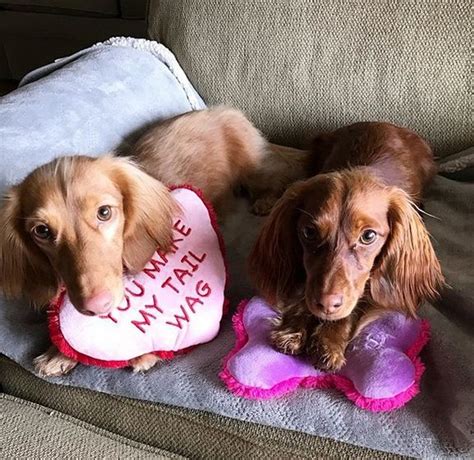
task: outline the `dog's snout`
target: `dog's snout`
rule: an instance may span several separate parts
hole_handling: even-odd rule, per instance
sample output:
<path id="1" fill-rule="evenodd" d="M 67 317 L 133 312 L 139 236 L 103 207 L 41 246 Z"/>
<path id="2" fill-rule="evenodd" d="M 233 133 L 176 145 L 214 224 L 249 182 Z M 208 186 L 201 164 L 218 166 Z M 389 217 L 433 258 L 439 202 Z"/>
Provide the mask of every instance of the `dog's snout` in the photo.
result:
<path id="1" fill-rule="evenodd" d="M 317 302 L 318 306 L 322 309 L 324 313 L 329 314 L 329 315 L 335 312 L 338 308 L 342 306 L 344 299 L 342 294 L 336 294 L 332 293 L 330 294 L 325 294 L 321 295 Z"/>
<path id="2" fill-rule="evenodd" d="M 85 314 L 90 316 L 106 314 L 109 312 L 113 305 L 113 294 L 109 291 L 105 290 L 98 293 L 84 300 L 82 311 L 81 312 Z"/>

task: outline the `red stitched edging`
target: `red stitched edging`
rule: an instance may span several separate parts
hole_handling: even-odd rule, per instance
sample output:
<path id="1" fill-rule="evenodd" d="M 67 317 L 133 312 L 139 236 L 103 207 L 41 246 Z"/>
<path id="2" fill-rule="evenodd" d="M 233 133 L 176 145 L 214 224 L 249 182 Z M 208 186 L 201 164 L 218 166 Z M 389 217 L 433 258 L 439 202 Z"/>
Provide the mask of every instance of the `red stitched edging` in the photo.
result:
<path id="1" fill-rule="evenodd" d="M 374 412 L 389 411 L 401 407 L 419 393 L 420 381 L 425 368 L 418 355 L 429 340 L 430 336 L 430 326 L 427 320 L 422 321 L 419 335 L 406 354 L 412 362 L 415 368 L 415 375 L 413 384 L 404 391 L 390 398 L 368 398 L 359 393 L 349 379 L 343 376 L 332 374 L 327 374 L 322 376 L 300 377 L 295 377 L 279 383 L 268 389 L 247 386 L 239 382 L 232 374 L 228 368 L 228 361 L 245 346 L 248 341 L 248 337 L 243 320 L 243 314 L 250 300 L 243 300 L 239 305 L 232 319 L 233 326 L 236 337 L 236 342 L 234 347 L 223 360 L 223 366 L 219 376 L 230 391 L 239 396 L 251 399 L 268 399 L 281 396 L 295 390 L 299 387 L 316 389 L 335 388 L 342 392 L 359 407 Z"/>
<path id="2" fill-rule="evenodd" d="M 52 343 L 66 356 L 83 364 L 88 365 L 110 368 L 122 368 L 130 365 L 130 360 L 102 360 L 85 355 L 72 348 L 63 335 L 61 331 L 59 317 L 60 307 L 67 291 L 62 290 L 60 294 L 51 302 L 48 311 L 48 327 Z M 173 186 L 169 187 L 170 191 L 183 188 L 192 191 L 199 197 L 206 207 L 210 219 L 211 225 L 217 235 L 219 246 L 224 263 L 225 273 L 225 277 L 224 292 L 228 287 L 230 278 L 225 247 L 223 237 L 219 227 L 215 211 L 211 203 L 205 198 L 200 190 L 190 185 Z M 188 353 L 199 345 L 196 345 L 176 351 L 155 351 L 151 352 L 162 359 L 169 360 L 177 356 Z M 225 297 L 222 308 L 224 316 L 228 312 L 229 302 Z"/>

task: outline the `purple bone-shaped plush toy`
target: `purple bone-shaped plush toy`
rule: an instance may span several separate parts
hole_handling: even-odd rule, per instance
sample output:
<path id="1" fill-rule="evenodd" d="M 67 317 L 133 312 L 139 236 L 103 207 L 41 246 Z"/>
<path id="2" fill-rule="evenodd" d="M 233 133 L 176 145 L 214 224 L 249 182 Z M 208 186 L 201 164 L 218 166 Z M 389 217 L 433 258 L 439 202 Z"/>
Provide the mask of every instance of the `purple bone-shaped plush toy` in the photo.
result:
<path id="1" fill-rule="evenodd" d="M 266 399 L 276 397 L 290 392 L 301 386 L 307 388 L 336 388 L 340 390 L 359 407 L 373 411 L 389 411 L 403 406 L 419 392 L 419 384 L 424 368 L 418 354 L 429 339 L 429 323 L 424 320 L 407 318 L 398 312 L 390 312 L 366 326 L 350 345 L 346 353 L 347 364 L 337 373 L 326 373 L 315 369 L 306 357 L 285 355 L 274 349 L 268 341 L 272 320 L 277 314 L 262 298 L 255 297 L 248 301 L 242 302 L 233 318 L 234 328 L 237 337 L 235 347 L 224 360 L 224 366 L 220 376 L 230 390 L 240 396 L 255 399 Z"/>

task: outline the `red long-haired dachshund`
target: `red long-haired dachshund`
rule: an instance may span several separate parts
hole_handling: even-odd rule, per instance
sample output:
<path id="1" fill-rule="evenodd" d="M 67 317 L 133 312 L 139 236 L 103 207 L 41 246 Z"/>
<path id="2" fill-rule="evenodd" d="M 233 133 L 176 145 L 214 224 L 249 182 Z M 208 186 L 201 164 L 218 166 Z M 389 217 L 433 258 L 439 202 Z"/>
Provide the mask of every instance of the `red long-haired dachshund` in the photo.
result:
<path id="1" fill-rule="evenodd" d="M 277 349 L 289 354 L 308 353 L 317 368 L 334 371 L 345 365 L 345 348 L 362 326 L 385 310 L 397 310 L 413 317 L 423 300 L 435 298 L 444 281 L 438 260 L 416 204 L 421 200 L 423 190 L 437 172 L 431 149 L 423 139 L 409 130 L 386 123 L 362 122 L 316 137 L 313 146 L 313 177 L 290 187 L 276 205 L 264 225 L 250 257 L 250 272 L 260 293 L 278 310 L 279 316 L 274 325 L 271 338 Z"/>

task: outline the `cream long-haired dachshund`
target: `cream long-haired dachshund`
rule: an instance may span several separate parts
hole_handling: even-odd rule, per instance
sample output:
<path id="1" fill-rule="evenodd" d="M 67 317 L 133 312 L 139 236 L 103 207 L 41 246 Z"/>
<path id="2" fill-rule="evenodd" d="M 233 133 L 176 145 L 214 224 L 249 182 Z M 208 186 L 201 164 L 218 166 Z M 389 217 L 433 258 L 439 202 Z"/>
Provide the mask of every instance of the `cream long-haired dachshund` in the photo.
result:
<path id="1" fill-rule="evenodd" d="M 265 213 L 289 183 L 305 175 L 307 156 L 298 154 L 296 150 L 269 144 L 255 127 L 237 110 L 221 107 L 184 114 L 151 128 L 135 143 L 130 159 L 109 155 L 96 158 L 81 156 L 61 157 L 36 169 L 20 183 L 9 190 L 0 210 L 0 288 L 9 299 L 27 296 L 35 306 L 44 307 L 56 296 L 60 285 L 65 284 L 72 302 L 79 312 L 89 315 L 105 314 L 123 299 L 122 271 L 133 273 L 141 271 L 158 246 L 165 249 L 170 246 L 172 235 L 172 218 L 175 206 L 166 185 L 187 183 L 200 188 L 205 196 L 220 210 L 225 209 L 236 186 L 245 186 L 254 198 L 254 212 Z M 60 354 L 54 346 L 36 359 L 37 372 L 48 376 L 65 374 L 74 368 L 77 362 Z M 156 355 L 147 354 L 133 360 L 132 368 L 137 371 L 150 369 L 157 361 Z"/>

